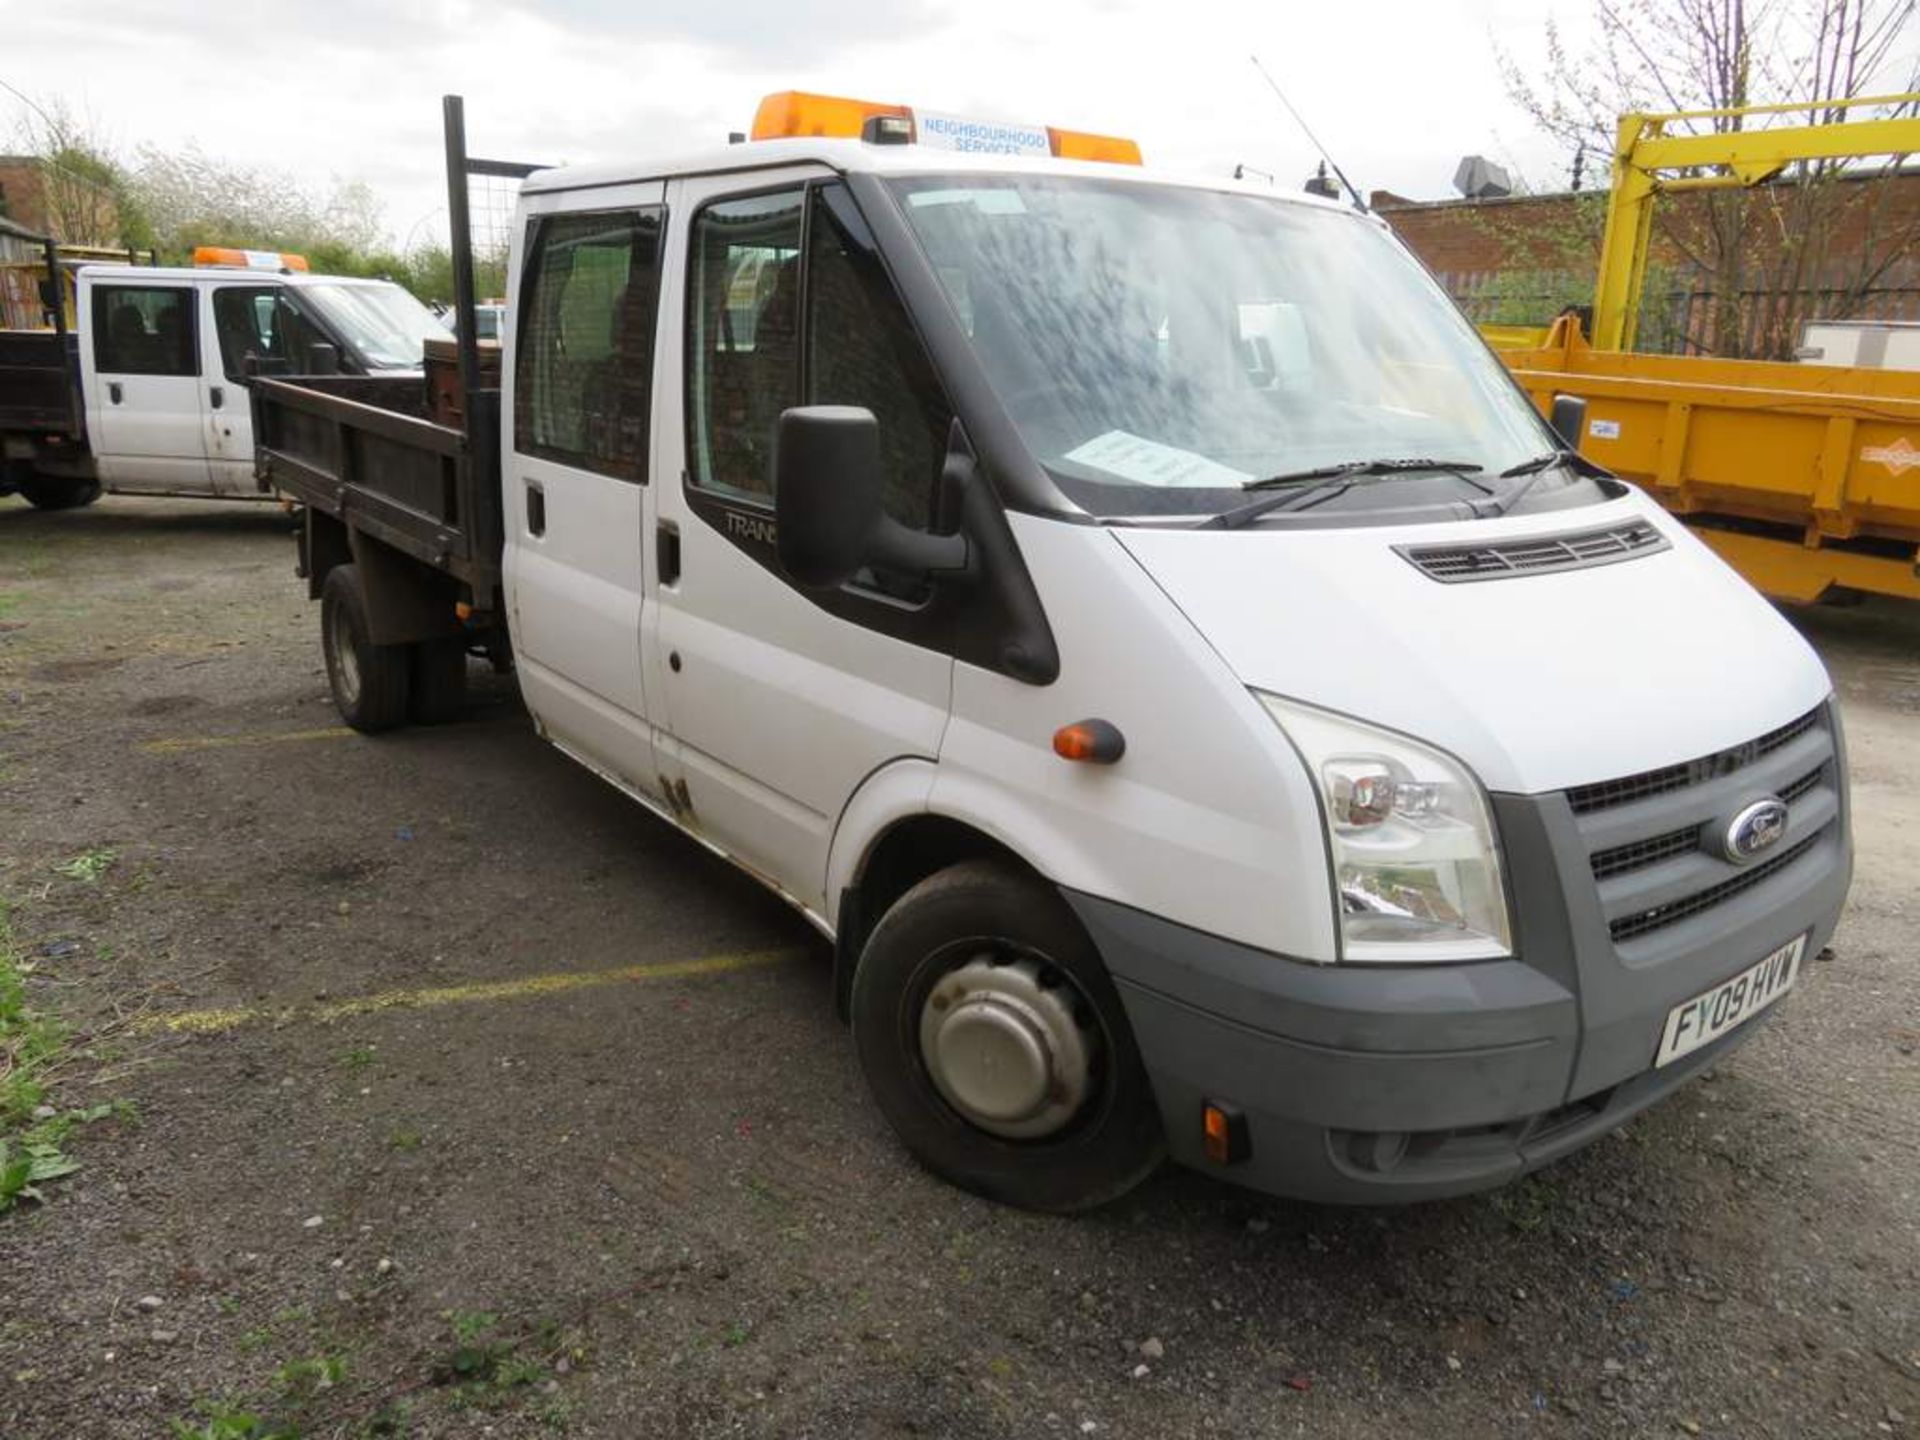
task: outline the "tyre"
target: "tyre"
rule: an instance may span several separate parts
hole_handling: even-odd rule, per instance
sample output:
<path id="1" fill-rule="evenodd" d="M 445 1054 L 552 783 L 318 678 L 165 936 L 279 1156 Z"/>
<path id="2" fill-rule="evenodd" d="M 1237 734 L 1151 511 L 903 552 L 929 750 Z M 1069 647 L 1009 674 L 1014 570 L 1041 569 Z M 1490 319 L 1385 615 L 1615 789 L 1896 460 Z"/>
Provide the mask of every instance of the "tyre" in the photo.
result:
<path id="1" fill-rule="evenodd" d="M 406 722 L 409 690 L 409 646 L 371 644 L 357 567 L 349 563 L 328 571 L 322 592 L 322 641 L 331 692 L 338 711 L 350 726 L 365 733 L 378 733 Z"/>
<path id="2" fill-rule="evenodd" d="M 1165 1154 L 1162 1123 L 1117 992 L 1091 941 L 1055 888 L 1007 863 L 969 860 L 916 884 L 886 912 L 867 941 L 854 975 L 850 1009 L 855 1049 L 875 1100 L 902 1142 L 929 1169 L 965 1189 L 1023 1208 L 1054 1212 L 1086 1210 L 1123 1195 L 1154 1171 Z"/>
<path id="3" fill-rule="evenodd" d="M 467 648 L 464 638 L 455 637 L 409 645 L 409 720 L 422 724 L 443 724 L 457 719 L 465 708 L 467 681 Z"/>
<path id="4" fill-rule="evenodd" d="M 42 475 L 34 475 L 21 481 L 18 488 L 21 494 L 36 508 L 44 510 L 61 510 L 85 507 L 95 502 L 101 496 L 102 488 L 97 480 L 68 478 Z"/>

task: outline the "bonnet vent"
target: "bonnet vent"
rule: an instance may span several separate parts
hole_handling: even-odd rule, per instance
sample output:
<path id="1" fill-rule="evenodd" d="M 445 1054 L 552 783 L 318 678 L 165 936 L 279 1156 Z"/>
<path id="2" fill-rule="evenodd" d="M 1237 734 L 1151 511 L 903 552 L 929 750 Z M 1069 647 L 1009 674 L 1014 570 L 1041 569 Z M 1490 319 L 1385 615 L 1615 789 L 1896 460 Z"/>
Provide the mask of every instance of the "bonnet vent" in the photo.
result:
<path id="1" fill-rule="evenodd" d="M 1636 520 L 1608 528 L 1471 545 L 1395 546 L 1396 552 L 1431 578 L 1446 583 L 1501 579 L 1525 575 L 1577 570 L 1636 558 L 1670 548 L 1667 539 L 1645 520 Z"/>

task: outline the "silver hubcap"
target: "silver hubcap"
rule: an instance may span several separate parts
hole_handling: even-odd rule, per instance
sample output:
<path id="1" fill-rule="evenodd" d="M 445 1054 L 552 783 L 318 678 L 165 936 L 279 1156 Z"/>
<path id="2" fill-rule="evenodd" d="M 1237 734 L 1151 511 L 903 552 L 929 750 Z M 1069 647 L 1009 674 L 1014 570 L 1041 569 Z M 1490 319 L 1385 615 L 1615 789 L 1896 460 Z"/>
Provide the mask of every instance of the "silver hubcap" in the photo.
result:
<path id="1" fill-rule="evenodd" d="M 1057 983 L 1043 983 L 1042 966 L 1026 958 L 1000 964 L 984 954 L 942 977 L 928 997 L 921 1015 L 920 1043 L 923 1062 L 940 1093 L 964 1118 L 995 1135 L 1020 1139 L 1042 1138 L 1063 1128 L 1083 1106 L 1091 1090 L 1090 1074 L 1096 1034 L 1076 1019 L 1077 995 L 1071 983 L 1052 974 Z"/>

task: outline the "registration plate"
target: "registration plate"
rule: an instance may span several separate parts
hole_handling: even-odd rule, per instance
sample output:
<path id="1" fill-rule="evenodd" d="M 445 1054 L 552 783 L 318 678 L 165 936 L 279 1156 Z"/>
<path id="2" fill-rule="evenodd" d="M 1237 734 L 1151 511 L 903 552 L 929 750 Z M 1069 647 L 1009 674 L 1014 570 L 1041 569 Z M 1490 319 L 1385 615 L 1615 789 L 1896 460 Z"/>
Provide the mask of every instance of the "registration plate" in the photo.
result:
<path id="1" fill-rule="evenodd" d="M 1717 1039 L 1783 997 L 1794 985 L 1807 939 L 1804 934 L 1772 952 L 1736 976 L 1674 1007 L 1667 1018 L 1653 1068 L 1665 1065 Z"/>

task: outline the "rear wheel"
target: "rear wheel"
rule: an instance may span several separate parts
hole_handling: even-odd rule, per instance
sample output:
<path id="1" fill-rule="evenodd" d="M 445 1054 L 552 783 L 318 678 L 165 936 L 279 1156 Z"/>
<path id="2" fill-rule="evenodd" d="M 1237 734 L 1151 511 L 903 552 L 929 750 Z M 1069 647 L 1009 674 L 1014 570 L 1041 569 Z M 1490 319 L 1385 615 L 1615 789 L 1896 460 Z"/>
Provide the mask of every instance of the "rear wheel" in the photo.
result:
<path id="1" fill-rule="evenodd" d="M 322 591 L 322 641 L 331 692 L 338 711 L 350 726 L 367 733 L 381 732 L 406 722 L 409 690 L 408 646 L 371 643 L 357 566 L 346 564 L 329 570 Z"/>
<path id="2" fill-rule="evenodd" d="M 969 861 L 940 872 L 911 889 L 883 916 L 864 948 L 853 982 L 851 1017 L 856 1049 L 875 1100 L 904 1144 L 930 1169 L 966 1189 L 1025 1208 L 1064 1213 L 1091 1208 L 1126 1193 L 1154 1170 L 1165 1153 L 1161 1121 L 1117 992 L 1090 940 L 1057 892 L 1038 878 L 998 861 Z"/>
<path id="3" fill-rule="evenodd" d="M 457 637 L 417 643 L 409 647 L 409 719 L 419 724 L 442 724 L 458 719 L 464 709 L 467 690 L 467 648 L 464 638 Z"/>
<path id="4" fill-rule="evenodd" d="M 93 503 L 101 496 L 102 488 L 97 480 L 51 476 L 36 474 L 22 480 L 19 484 L 19 491 L 34 507 L 44 510 L 60 510 L 83 507 Z"/>

